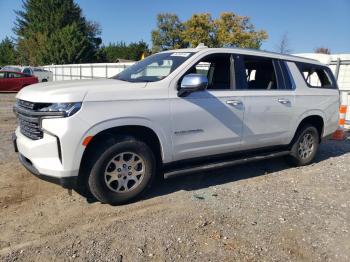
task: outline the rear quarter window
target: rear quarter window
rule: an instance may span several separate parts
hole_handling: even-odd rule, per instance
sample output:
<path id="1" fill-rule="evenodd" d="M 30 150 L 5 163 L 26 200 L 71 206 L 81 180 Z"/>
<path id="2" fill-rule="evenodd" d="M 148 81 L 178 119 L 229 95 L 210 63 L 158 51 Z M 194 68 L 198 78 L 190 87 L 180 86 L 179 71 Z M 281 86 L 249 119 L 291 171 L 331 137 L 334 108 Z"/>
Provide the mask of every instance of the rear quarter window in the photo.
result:
<path id="1" fill-rule="evenodd" d="M 307 85 L 312 88 L 321 88 L 336 89 L 337 87 L 336 82 L 333 75 L 331 71 L 328 67 L 317 65 L 305 63 L 299 63 L 296 63 Z"/>

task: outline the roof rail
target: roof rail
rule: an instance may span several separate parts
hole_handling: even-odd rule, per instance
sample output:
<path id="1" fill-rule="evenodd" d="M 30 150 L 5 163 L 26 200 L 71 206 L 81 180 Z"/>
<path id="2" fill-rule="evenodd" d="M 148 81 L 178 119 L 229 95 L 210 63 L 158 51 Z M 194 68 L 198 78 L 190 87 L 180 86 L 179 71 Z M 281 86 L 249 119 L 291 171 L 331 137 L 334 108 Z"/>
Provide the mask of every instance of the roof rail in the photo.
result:
<path id="1" fill-rule="evenodd" d="M 199 43 L 197 47 L 196 48 L 196 49 L 209 48 L 203 44 L 205 43 Z"/>

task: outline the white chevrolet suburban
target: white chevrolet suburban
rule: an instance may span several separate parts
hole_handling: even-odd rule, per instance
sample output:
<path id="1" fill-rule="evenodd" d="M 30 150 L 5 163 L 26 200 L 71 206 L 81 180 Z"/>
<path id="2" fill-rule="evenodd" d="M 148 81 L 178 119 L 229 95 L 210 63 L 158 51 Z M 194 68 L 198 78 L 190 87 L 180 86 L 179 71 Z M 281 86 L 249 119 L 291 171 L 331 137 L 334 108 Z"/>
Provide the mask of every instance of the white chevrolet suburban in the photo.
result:
<path id="1" fill-rule="evenodd" d="M 200 48 L 167 51 L 152 55 L 128 68 L 111 79 L 41 83 L 23 89 L 18 93 L 14 111 L 20 123 L 13 137 L 15 150 L 19 152 L 19 160 L 30 172 L 39 177 L 85 194 L 91 194 L 102 203 L 117 204 L 124 203 L 138 196 L 148 188 L 156 174 L 162 174 L 166 178 L 179 175 L 210 170 L 255 160 L 284 156 L 295 165 L 306 165 L 314 160 L 320 141 L 333 133 L 338 125 L 339 93 L 335 79 L 329 68 L 316 61 L 298 57 L 245 49 L 200 47 Z"/>

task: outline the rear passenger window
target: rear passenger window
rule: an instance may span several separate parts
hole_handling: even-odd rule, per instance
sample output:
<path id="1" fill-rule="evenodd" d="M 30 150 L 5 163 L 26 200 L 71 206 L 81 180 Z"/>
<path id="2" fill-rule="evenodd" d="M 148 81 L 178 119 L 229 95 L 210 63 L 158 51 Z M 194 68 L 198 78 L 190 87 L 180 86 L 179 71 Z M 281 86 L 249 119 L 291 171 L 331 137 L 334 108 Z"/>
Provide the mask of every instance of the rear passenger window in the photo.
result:
<path id="1" fill-rule="evenodd" d="M 273 90 L 278 88 L 278 82 L 276 76 L 275 68 L 273 60 L 268 58 L 248 56 L 244 56 L 243 60 L 245 73 L 245 78 L 247 85 L 247 89 L 252 90 Z"/>
<path id="2" fill-rule="evenodd" d="M 324 67 L 316 65 L 304 63 L 297 63 L 297 65 L 305 81 L 309 87 L 320 88 L 335 88 L 330 74 L 330 70 Z"/>
<path id="3" fill-rule="evenodd" d="M 8 72 L 8 78 L 21 78 L 22 76 L 23 75 L 12 72 Z"/>

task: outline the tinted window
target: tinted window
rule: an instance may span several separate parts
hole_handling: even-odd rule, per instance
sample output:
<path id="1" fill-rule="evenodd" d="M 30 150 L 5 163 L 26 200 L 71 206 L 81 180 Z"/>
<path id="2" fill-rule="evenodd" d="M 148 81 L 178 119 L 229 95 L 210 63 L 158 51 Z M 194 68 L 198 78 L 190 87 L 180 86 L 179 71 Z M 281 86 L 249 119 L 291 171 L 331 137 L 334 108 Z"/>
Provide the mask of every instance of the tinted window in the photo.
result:
<path id="1" fill-rule="evenodd" d="M 229 54 L 217 54 L 213 55 L 209 55 L 201 59 L 189 70 L 187 71 L 185 75 L 192 73 L 201 74 L 207 76 L 208 80 L 208 90 L 226 90 L 231 89 L 230 79 L 231 65 L 230 59 L 231 55 Z"/>
<path id="2" fill-rule="evenodd" d="M 24 74 L 31 75 L 31 70 L 29 68 L 25 68 L 23 71 Z"/>
<path id="3" fill-rule="evenodd" d="M 252 90 L 272 90 L 278 88 L 278 84 L 273 60 L 268 58 L 248 56 L 243 57 L 244 74 L 247 89 Z"/>
<path id="4" fill-rule="evenodd" d="M 305 81 L 309 87 L 322 88 L 335 88 L 335 86 L 334 82 L 332 78 L 332 74 L 328 68 L 316 65 L 304 63 L 297 63 L 297 65 Z"/>
<path id="5" fill-rule="evenodd" d="M 22 76 L 23 75 L 12 72 L 8 72 L 8 78 L 21 78 Z"/>
<path id="6" fill-rule="evenodd" d="M 283 78 L 284 84 L 284 88 L 287 89 L 293 89 L 293 83 L 294 83 L 287 64 L 286 61 L 280 60 L 279 63 L 280 67 L 282 71 Z"/>

